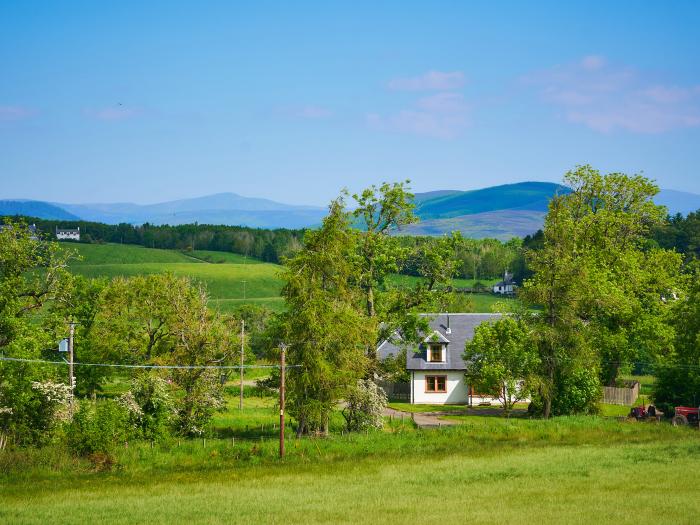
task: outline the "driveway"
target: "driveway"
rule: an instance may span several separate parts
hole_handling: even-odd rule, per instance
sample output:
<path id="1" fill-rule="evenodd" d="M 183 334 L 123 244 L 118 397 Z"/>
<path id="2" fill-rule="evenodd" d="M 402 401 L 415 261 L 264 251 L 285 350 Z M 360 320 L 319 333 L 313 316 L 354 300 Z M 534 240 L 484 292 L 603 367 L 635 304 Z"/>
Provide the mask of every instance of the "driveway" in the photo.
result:
<path id="1" fill-rule="evenodd" d="M 413 413 L 400 411 L 387 407 L 383 413 L 386 417 L 390 416 L 397 419 L 402 417 L 412 419 L 419 428 L 438 428 L 444 426 L 448 426 L 459 425 L 461 422 L 447 419 L 441 419 L 446 416 L 463 415 L 469 415 L 499 417 L 502 416 L 502 409 L 495 407 L 491 408 L 487 407 L 471 408 L 465 407 L 464 410 L 452 411 L 417 412 Z M 511 411 L 511 415 L 516 417 L 525 415 L 527 411 L 523 409 L 515 409 Z"/>

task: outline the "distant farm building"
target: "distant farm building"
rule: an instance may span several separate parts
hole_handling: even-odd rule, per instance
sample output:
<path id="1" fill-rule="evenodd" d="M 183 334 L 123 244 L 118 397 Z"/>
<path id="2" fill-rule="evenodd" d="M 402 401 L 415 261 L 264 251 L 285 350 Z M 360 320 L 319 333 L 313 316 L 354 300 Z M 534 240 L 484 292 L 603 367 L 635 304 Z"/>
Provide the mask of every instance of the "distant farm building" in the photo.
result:
<path id="1" fill-rule="evenodd" d="M 30 239 L 34 240 L 38 240 L 39 238 L 37 232 L 37 228 L 35 224 L 32 224 L 28 226 L 28 227 L 30 234 Z M 0 224 L 0 232 L 7 230 L 11 230 L 12 229 L 12 225 L 10 225 Z"/>
<path id="2" fill-rule="evenodd" d="M 513 276 L 511 272 L 506 271 L 503 280 L 493 285 L 493 293 L 505 295 L 511 295 L 515 293 L 515 284 L 513 281 Z"/>
<path id="3" fill-rule="evenodd" d="M 56 238 L 59 240 L 67 240 L 80 241 L 80 231 L 79 227 L 76 229 L 62 229 L 56 228 Z"/>

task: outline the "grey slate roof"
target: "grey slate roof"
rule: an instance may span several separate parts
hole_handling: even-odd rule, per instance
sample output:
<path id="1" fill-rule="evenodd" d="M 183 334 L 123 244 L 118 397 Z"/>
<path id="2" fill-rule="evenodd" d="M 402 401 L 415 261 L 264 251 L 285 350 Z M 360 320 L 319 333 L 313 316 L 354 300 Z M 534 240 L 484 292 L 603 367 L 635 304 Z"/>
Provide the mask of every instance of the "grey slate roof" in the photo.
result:
<path id="1" fill-rule="evenodd" d="M 484 322 L 492 322 L 501 318 L 503 314 L 442 313 L 438 314 L 420 314 L 429 318 L 430 329 L 438 332 L 443 339 L 450 340 L 447 344 L 446 361 L 439 363 L 427 362 L 427 344 L 407 348 L 407 361 L 406 366 L 408 370 L 465 370 L 466 366 L 462 358 L 466 342 L 472 339 L 476 326 Z M 405 347 L 399 342 L 384 341 L 377 349 L 378 359 L 384 359 L 391 355 L 396 355 Z M 448 316 L 451 333 L 447 334 Z"/>

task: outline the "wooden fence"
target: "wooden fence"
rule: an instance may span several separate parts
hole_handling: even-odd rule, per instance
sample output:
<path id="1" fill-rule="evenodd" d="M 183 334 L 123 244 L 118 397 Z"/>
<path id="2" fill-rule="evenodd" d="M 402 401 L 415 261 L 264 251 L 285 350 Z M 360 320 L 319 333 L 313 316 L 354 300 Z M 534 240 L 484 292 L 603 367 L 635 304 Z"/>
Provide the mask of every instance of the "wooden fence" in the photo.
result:
<path id="1" fill-rule="evenodd" d="M 629 386 L 621 388 L 615 387 L 603 387 L 603 402 L 608 404 L 623 405 L 633 405 L 639 396 L 640 384 L 638 381 L 633 381 Z"/>
<path id="2" fill-rule="evenodd" d="M 410 383 L 395 383 L 384 381 L 377 381 L 378 386 L 382 388 L 385 392 L 390 401 L 410 401 Z"/>

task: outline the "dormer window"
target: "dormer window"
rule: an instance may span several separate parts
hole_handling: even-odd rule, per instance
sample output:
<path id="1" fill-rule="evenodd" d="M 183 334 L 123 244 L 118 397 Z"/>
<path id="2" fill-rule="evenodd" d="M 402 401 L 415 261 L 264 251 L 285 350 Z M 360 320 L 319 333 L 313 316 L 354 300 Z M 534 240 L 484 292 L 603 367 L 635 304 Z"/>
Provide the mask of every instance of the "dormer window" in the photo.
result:
<path id="1" fill-rule="evenodd" d="M 430 344 L 428 350 L 428 362 L 445 362 L 444 355 L 444 345 L 440 344 Z"/>

